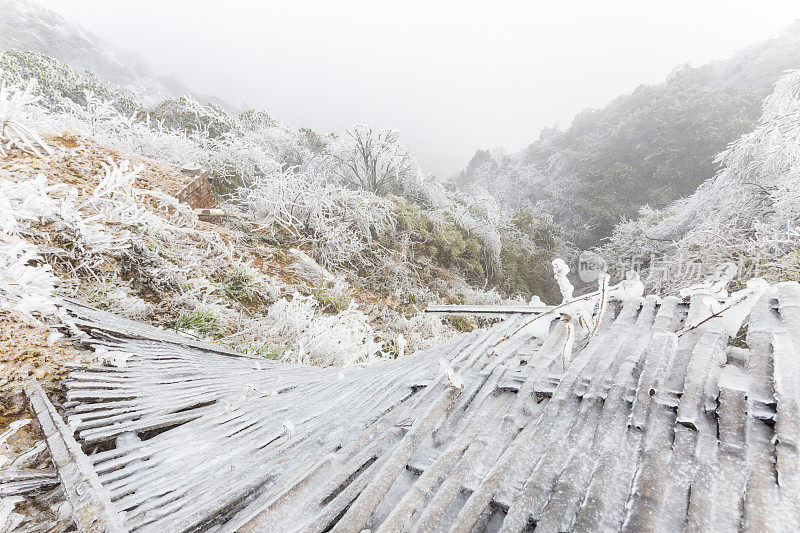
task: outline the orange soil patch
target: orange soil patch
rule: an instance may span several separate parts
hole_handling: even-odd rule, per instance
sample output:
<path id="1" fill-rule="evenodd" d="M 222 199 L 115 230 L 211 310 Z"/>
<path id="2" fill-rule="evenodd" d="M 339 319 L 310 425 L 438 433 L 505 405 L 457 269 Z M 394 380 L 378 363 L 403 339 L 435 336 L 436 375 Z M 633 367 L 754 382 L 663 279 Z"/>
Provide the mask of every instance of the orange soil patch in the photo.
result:
<path id="1" fill-rule="evenodd" d="M 69 342 L 58 340 L 47 344 L 51 331 L 44 326 L 22 322 L 7 312 L 0 312 L 0 376 L 2 380 L 0 388 L 0 433 L 8 429 L 10 424 L 20 419 L 36 419 L 27 409 L 27 402 L 23 390 L 24 381 L 36 378 L 52 399 L 60 396 L 60 382 L 65 376 L 67 372 L 65 364 L 82 360 L 80 352 L 71 346 Z M 33 422 L 20 429 L 0 447 L 0 454 L 12 459 L 41 440 L 43 436 L 37 423 Z M 56 406 L 61 403 L 55 398 Z"/>
<path id="2" fill-rule="evenodd" d="M 0 318 L 0 365 L 2 365 L 2 378 L 8 381 L 6 387 L 15 388 L 21 385 L 26 379 L 35 378 L 44 386 L 63 378 L 66 373 L 65 364 L 79 359 L 80 353 L 63 340 L 56 340 L 49 346 L 48 341 L 51 331 L 43 325 L 35 325 L 22 322 L 16 319 L 8 313 L 1 313 Z"/>
<path id="3" fill-rule="evenodd" d="M 44 174 L 50 182 L 64 183 L 76 187 L 82 195 L 90 194 L 97 185 L 104 174 L 103 163 L 107 164 L 110 158 L 118 164 L 124 160 L 129 160 L 132 166 L 143 166 L 135 185 L 141 189 L 158 190 L 175 196 L 191 179 L 181 173 L 178 166 L 154 161 L 137 155 L 114 149 L 80 136 L 66 133 L 60 136 L 51 137 L 46 140 L 57 151 L 54 156 L 43 159 L 14 150 L 7 159 L 0 159 L 0 173 L 7 173 L 13 180 L 28 179 L 40 173 Z"/>
<path id="4" fill-rule="evenodd" d="M 61 340 L 48 345 L 47 341 L 50 331 L 45 326 L 27 324 L 19 321 L 8 313 L 0 312 L 0 377 L 3 381 L 0 387 L 0 433 L 7 431 L 13 422 L 30 420 L 0 445 L 0 458 L 6 467 L 11 466 L 26 469 L 38 469 L 53 468 L 46 446 L 39 454 L 27 454 L 25 459 L 20 456 L 32 450 L 34 446 L 45 439 L 35 416 L 28 408 L 22 385 L 24 381 L 36 377 L 56 406 L 60 407 L 62 393 L 59 381 L 66 374 L 65 363 L 79 359 L 79 352 Z M 43 530 L 51 531 L 58 521 L 59 509 L 66 499 L 57 486 L 39 495 L 29 495 L 15 505 L 14 511 L 23 515 L 25 519 L 20 527 L 41 526 Z M 69 530 L 71 520 L 67 518 L 59 523 L 59 531 Z"/>

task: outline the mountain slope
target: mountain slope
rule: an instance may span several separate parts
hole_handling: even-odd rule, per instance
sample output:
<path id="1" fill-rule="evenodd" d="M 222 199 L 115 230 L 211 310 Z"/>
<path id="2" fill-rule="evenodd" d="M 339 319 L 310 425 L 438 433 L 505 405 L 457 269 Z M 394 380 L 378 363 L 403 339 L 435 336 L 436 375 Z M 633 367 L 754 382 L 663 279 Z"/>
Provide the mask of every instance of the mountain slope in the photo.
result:
<path id="1" fill-rule="evenodd" d="M 90 70 L 104 80 L 147 95 L 153 101 L 192 93 L 187 87 L 175 79 L 155 74 L 138 53 L 121 49 L 62 17 L 58 13 L 26 0 L 0 0 L 0 53 L 12 49 L 37 52 L 61 61 L 79 72 Z M 201 101 L 213 101 L 224 106 L 230 107 L 219 99 L 192 94 Z"/>
<path id="2" fill-rule="evenodd" d="M 800 234 L 797 229 L 800 225 L 800 69 L 783 76 L 776 85 L 775 90 L 764 102 L 762 117 L 756 127 L 733 143 L 715 159 L 722 167 L 714 178 L 704 183 L 691 195 L 662 210 L 643 209 L 640 219 L 619 225 L 603 254 L 619 263 L 635 256 L 646 259 L 645 264 L 650 270 L 646 280 L 656 289 L 669 289 L 697 281 L 732 264 L 736 267 L 736 279 L 741 282 L 757 276 L 766 276 L 775 280 L 796 280 L 800 271 Z"/>
<path id="3" fill-rule="evenodd" d="M 456 181 L 463 186 L 480 185 L 493 191 L 504 204 L 519 207 L 532 204 L 550 213 L 565 226 L 578 246 L 591 246 L 609 236 L 617 222 L 635 216 L 641 206 L 663 207 L 675 200 L 693 193 L 700 184 L 714 175 L 716 169 L 713 159 L 726 145 L 753 128 L 760 114 L 760 103 L 772 90 L 772 86 L 785 70 L 800 66 L 800 21 L 777 37 L 739 52 L 731 59 L 696 67 L 685 66 L 676 70 L 662 84 L 638 87 L 631 95 L 620 96 L 601 110 L 587 110 L 576 116 L 571 126 L 564 131 L 553 129 L 543 130 L 539 139 L 522 152 L 511 157 L 495 152 L 479 151 Z"/>

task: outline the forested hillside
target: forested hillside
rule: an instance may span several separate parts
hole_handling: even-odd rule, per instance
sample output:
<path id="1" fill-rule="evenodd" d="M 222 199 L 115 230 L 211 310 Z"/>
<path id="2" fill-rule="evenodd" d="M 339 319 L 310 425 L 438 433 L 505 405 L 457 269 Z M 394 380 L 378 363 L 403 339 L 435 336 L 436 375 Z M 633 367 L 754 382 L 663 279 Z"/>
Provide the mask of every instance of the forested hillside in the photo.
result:
<path id="1" fill-rule="evenodd" d="M 799 21 L 777 37 L 739 52 L 731 59 L 696 67 L 686 66 L 676 69 L 662 84 L 638 87 L 632 94 L 619 97 L 604 108 L 580 112 L 567 130 L 547 129 L 541 132 L 540 138 L 521 153 L 509 157 L 501 151 L 479 150 L 455 181 L 462 186 L 478 185 L 493 191 L 502 204 L 519 208 L 533 206 L 554 216 L 577 246 L 584 247 L 595 245 L 610 235 L 616 224 L 635 215 L 641 206 L 664 207 L 677 199 L 691 194 L 716 172 L 714 157 L 739 136 L 753 129 L 759 117 L 762 100 L 772 92 L 773 85 L 785 70 L 800 67 L 800 25 Z"/>
<path id="2" fill-rule="evenodd" d="M 800 69 L 784 75 L 776 85 L 774 92 L 764 100 L 762 116 L 753 130 L 740 137 L 714 160 L 722 167 L 714 178 L 702 184 L 693 194 L 659 210 L 643 208 L 638 219 L 619 225 L 603 250 L 605 257 L 622 262 L 631 257 L 644 259 L 643 266 L 650 270 L 645 278 L 649 290 L 668 292 L 698 281 L 721 275 L 726 269 L 739 285 L 755 277 L 765 277 L 771 281 L 796 281 L 800 276 L 800 251 L 798 247 L 800 220 L 800 164 Z"/>

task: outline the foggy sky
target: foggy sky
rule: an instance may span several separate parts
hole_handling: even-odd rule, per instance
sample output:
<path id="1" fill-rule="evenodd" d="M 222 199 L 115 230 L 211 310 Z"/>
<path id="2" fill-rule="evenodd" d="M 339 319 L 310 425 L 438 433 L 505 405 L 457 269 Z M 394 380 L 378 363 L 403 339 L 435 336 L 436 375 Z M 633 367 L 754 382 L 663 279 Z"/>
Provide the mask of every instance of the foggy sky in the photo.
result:
<path id="1" fill-rule="evenodd" d="M 586 107 L 600 107 L 619 94 L 630 92 L 639 84 L 661 82 L 675 66 L 729 58 L 736 50 L 774 35 L 800 16 L 800 3 L 795 0 L 631 1 L 464 1 L 302 0 L 268 1 L 143 0 L 129 1 L 88 0 L 37 0 L 116 45 L 138 51 L 157 72 L 172 75 L 197 92 L 219 96 L 233 104 L 265 109 L 290 127 L 306 126 L 320 132 L 340 131 L 360 121 L 401 130 L 403 142 L 415 152 L 426 170 L 445 175 L 463 168 L 476 149 L 502 146 L 512 154 L 535 140 L 542 128 L 556 124 L 566 128 L 575 114 Z"/>

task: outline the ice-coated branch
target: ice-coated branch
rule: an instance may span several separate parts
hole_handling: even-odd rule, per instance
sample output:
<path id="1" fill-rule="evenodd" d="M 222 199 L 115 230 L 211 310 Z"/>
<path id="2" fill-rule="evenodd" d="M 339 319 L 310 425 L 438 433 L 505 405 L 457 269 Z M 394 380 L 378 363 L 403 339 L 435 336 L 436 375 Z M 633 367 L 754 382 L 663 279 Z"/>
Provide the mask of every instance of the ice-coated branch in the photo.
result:
<path id="1" fill-rule="evenodd" d="M 20 116 L 24 114 L 26 107 L 35 105 L 39 98 L 35 96 L 36 80 L 30 79 L 23 89 L 17 86 L 6 85 L 4 81 L 0 81 L 0 157 L 7 157 L 9 150 L 14 147 L 42 158 L 53 154 L 53 150 L 30 128 L 21 122 Z"/>

